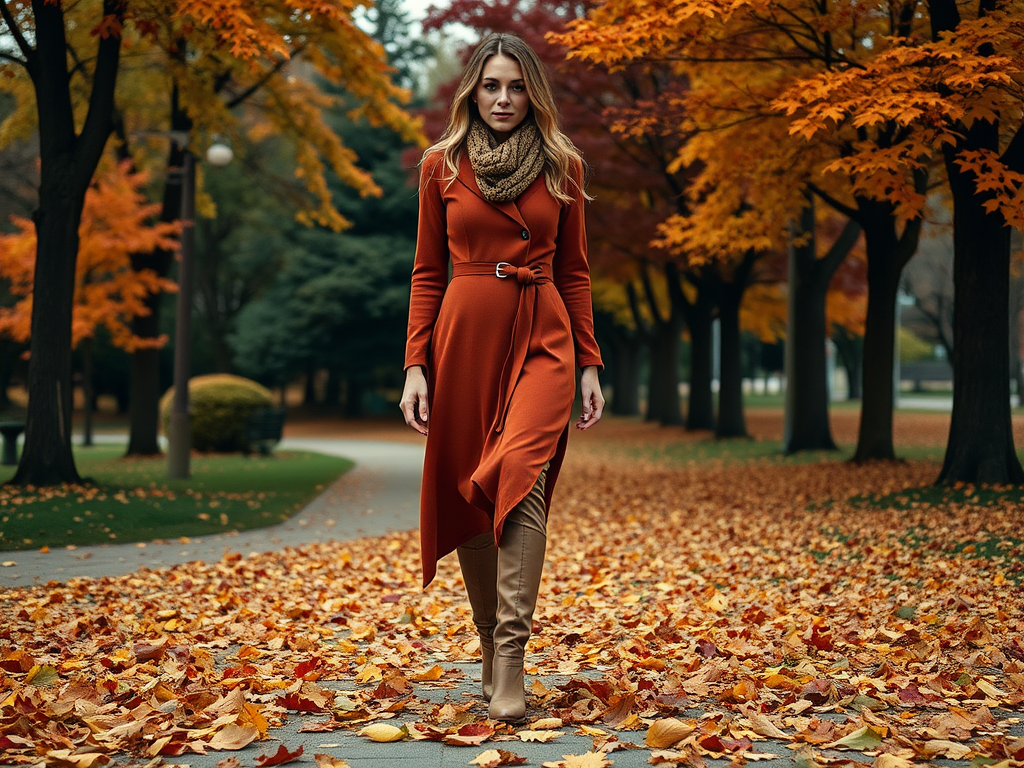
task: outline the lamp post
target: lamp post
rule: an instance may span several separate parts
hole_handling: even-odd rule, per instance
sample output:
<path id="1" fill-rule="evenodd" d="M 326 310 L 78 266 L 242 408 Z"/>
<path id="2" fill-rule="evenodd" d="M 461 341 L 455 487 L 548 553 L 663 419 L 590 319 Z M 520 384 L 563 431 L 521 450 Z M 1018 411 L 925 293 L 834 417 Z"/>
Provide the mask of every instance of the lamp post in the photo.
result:
<path id="1" fill-rule="evenodd" d="M 190 147 L 187 135 L 172 137 L 182 149 L 181 186 L 181 218 L 182 224 L 178 286 L 173 382 L 174 390 L 168 428 L 169 447 L 167 475 L 169 479 L 186 479 L 190 477 L 191 433 L 188 385 L 190 375 L 192 298 L 193 292 L 195 229 L 195 156 Z M 221 142 L 214 142 L 207 151 L 207 159 L 211 164 L 219 166 L 227 165 L 233 158 L 231 147 Z"/>

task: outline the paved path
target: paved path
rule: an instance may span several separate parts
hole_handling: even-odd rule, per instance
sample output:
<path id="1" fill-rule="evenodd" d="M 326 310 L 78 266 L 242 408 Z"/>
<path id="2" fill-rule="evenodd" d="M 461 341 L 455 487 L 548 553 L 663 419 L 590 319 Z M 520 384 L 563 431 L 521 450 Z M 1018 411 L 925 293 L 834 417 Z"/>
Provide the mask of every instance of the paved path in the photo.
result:
<path id="1" fill-rule="evenodd" d="M 0 552 L 0 561 L 15 561 L 18 565 L 0 569 L 0 588 L 76 578 L 127 574 L 141 567 L 158 568 L 196 560 L 217 561 L 228 551 L 246 554 L 330 539 L 345 540 L 418 527 L 418 498 L 423 455 L 423 446 L 385 441 L 304 438 L 283 440 L 281 449 L 311 450 L 353 459 L 357 465 L 294 517 L 279 525 L 235 534 L 222 534 L 183 541 L 87 546 L 72 550 L 57 549 L 45 554 L 36 551 Z M 322 715 L 290 715 L 284 727 L 271 730 L 271 741 L 253 744 L 243 750 L 166 758 L 170 763 L 195 768 L 216 768 L 219 761 L 235 756 L 241 766 L 255 766 L 258 756 L 274 753 L 280 743 L 293 751 L 301 744 L 305 752 L 297 764 L 314 765 L 313 754 L 324 753 L 346 760 L 351 768 L 452 768 L 466 765 L 486 749 L 503 748 L 528 758 L 526 765 L 536 766 L 568 754 L 582 754 L 592 749 L 592 739 L 562 729 L 566 734 L 553 743 L 490 742 L 478 747 L 453 747 L 434 742 L 375 743 L 352 732 L 300 733 L 298 729 L 324 719 Z M 455 689 L 434 689 L 418 685 L 416 695 L 434 700 L 461 703 L 478 694 L 479 666 L 466 664 L 467 681 Z M 615 768 L 637 768 L 648 765 L 649 750 L 638 749 L 612 754 Z M 621 734 L 620 739 L 642 745 L 644 732 Z M 548 687 L 565 681 L 560 678 L 543 678 Z M 325 685 L 351 689 L 350 683 L 343 681 Z"/>
<path id="2" fill-rule="evenodd" d="M 342 439 L 285 439 L 280 445 L 280 450 L 308 450 L 354 459 L 356 466 L 299 513 L 280 525 L 236 533 L 215 535 L 187 540 L 86 546 L 71 550 L 59 548 L 44 554 L 38 551 L 0 552 L 0 562 L 15 562 L 15 566 L 0 568 L 0 588 L 66 580 L 79 576 L 93 577 L 118 575 L 132 572 L 143 566 L 159 568 L 197 560 L 212 562 L 219 560 L 227 551 L 248 554 L 331 539 L 342 540 L 381 535 L 389 531 L 408 530 L 418 527 L 418 497 L 423 455 L 423 446 L 393 442 Z"/>

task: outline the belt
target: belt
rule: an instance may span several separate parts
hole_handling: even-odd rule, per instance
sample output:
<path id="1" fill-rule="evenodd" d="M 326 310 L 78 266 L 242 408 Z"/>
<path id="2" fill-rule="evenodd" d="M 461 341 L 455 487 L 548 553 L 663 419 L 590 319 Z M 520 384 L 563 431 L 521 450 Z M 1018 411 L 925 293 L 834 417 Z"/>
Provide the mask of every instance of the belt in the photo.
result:
<path id="1" fill-rule="evenodd" d="M 462 262 L 453 264 L 452 277 L 471 276 L 489 276 L 501 279 L 515 277 L 521 288 L 518 307 L 512 331 L 509 350 L 502 369 L 499 387 L 498 409 L 492 428 L 497 434 L 503 431 L 512 394 L 520 378 L 527 354 L 533 327 L 537 298 L 536 286 L 550 283 L 553 279 L 552 264 L 541 263 L 528 267 L 519 267 L 507 262 Z"/>

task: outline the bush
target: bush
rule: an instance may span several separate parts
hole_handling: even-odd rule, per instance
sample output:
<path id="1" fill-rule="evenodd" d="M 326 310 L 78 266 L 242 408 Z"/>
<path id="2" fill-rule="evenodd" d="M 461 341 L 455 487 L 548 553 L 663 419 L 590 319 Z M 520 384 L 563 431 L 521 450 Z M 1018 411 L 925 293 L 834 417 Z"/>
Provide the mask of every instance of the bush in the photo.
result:
<path id="1" fill-rule="evenodd" d="M 189 411 L 191 415 L 191 442 L 194 449 L 201 451 L 229 452 L 242 451 L 245 447 L 245 423 L 254 411 L 272 406 L 272 393 L 257 382 L 229 374 L 214 374 L 191 378 L 189 382 Z M 172 386 L 161 399 L 160 410 L 165 433 L 167 433 L 174 390 Z"/>

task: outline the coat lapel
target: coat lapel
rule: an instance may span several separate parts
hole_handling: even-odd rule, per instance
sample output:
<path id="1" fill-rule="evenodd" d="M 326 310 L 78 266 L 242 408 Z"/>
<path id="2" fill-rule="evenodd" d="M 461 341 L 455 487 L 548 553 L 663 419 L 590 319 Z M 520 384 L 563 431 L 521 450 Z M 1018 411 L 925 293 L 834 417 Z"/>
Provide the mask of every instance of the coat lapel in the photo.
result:
<path id="1" fill-rule="evenodd" d="M 476 180 L 467 152 L 463 150 L 460 158 L 458 179 L 464 186 L 487 203 L 511 218 L 526 230 L 526 224 L 518 208 L 512 201 L 498 203 L 486 200 L 483 195 Z M 529 194 L 533 186 L 523 194 Z"/>

